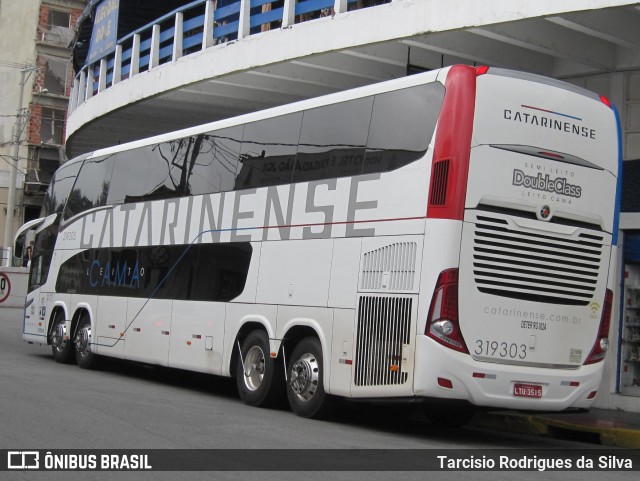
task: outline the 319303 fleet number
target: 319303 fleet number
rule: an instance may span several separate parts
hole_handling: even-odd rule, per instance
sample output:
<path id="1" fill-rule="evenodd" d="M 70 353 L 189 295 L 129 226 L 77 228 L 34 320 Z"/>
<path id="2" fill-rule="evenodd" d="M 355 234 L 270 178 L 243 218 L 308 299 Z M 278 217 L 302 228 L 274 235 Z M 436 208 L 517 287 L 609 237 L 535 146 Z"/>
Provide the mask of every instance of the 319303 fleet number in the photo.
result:
<path id="1" fill-rule="evenodd" d="M 498 357 L 507 359 L 525 359 L 527 355 L 527 348 L 526 344 L 522 344 L 502 342 L 495 340 L 483 340 L 479 339 L 475 341 L 476 347 L 473 354 L 480 356 Z"/>

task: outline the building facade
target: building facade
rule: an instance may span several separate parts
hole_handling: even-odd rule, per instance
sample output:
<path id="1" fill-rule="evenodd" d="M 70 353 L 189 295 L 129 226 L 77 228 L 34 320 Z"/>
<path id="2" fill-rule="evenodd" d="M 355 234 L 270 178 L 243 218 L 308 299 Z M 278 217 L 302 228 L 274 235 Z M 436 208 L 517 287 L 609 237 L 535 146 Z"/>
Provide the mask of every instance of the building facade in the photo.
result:
<path id="1" fill-rule="evenodd" d="M 0 80 L 4 93 L 0 99 L 0 154 L 3 160 L 0 164 L 0 227 L 4 239 L 9 191 L 12 180 L 11 170 L 16 168 L 14 207 L 12 217 L 13 233 L 22 223 L 38 217 L 43 196 L 53 173 L 67 157 L 64 150 L 66 114 L 73 77 L 70 46 L 74 37 L 74 26 L 86 5 L 85 0 L 26 0 L 18 2 L 0 2 L 0 30 L 13 33 L 0 38 Z"/>

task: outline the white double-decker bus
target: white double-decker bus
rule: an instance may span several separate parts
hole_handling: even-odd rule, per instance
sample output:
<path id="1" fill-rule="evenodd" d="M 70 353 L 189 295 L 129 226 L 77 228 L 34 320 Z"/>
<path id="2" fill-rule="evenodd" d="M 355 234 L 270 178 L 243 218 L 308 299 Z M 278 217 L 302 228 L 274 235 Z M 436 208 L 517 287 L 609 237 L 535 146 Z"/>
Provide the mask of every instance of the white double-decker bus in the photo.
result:
<path id="1" fill-rule="evenodd" d="M 98 151 L 66 162 L 56 173 L 45 200 L 41 219 L 18 233 L 18 238 L 36 231 L 23 333 L 26 342 L 52 345 L 54 360 L 90 368 L 103 355 L 236 378 L 241 399 L 254 406 L 272 406 L 287 398 L 295 414 L 308 417 L 325 416 L 336 397 L 371 400 L 424 401 L 429 418 L 452 421 L 469 406 L 551 410 L 591 406 L 597 393 L 608 336 L 614 279 L 620 163 L 616 110 L 601 96 L 552 79 L 496 68 L 455 66 L 254 113 Z"/>

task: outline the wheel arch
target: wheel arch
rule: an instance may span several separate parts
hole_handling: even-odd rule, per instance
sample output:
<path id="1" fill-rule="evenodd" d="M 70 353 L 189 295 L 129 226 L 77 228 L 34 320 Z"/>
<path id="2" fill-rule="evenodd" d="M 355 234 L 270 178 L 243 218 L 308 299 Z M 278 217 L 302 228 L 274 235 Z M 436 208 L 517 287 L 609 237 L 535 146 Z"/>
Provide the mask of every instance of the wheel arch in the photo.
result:
<path id="1" fill-rule="evenodd" d="M 94 326 L 94 319 L 92 310 L 90 305 L 86 303 L 81 303 L 77 305 L 72 318 L 71 321 L 70 335 L 69 336 L 72 340 L 75 335 L 81 318 L 85 312 L 89 317 L 89 321 L 93 329 Z"/>
<path id="2" fill-rule="evenodd" d="M 228 368 L 230 377 L 235 378 L 235 368 L 236 364 L 239 360 L 239 351 L 238 344 L 242 345 L 245 338 L 252 332 L 256 330 L 260 330 L 264 331 L 269 339 L 272 339 L 273 335 L 269 325 L 263 318 L 247 318 L 240 326 L 234 338 L 233 344 L 231 347 L 231 354 Z"/>
<path id="3" fill-rule="evenodd" d="M 309 324 L 297 324 L 289 327 L 283 336 L 282 345 L 284 346 L 285 354 L 288 359 L 296 345 L 303 339 L 307 337 L 315 337 L 320 341 L 324 354 L 325 350 L 325 344 L 316 327 Z"/>
<path id="4" fill-rule="evenodd" d="M 51 334 L 53 327 L 55 318 L 59 312 L 63 312 L 64 321 L 68 320 L 69 318 L 67 307 L 64 303 L 56 302 L 53 307 L 49 316 L 48 320 L 47 331 L 46 329 L 47 335 L 46 337 L 47 341 L 47 345 L 51 345 Z"/>

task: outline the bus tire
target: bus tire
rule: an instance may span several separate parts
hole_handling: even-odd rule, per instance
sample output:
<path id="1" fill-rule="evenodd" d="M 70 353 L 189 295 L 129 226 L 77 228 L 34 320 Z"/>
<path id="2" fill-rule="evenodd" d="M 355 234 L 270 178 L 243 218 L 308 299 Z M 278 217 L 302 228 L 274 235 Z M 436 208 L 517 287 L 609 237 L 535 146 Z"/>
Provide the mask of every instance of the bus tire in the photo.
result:
<path id="1" fill-rule="evenodd" d="M 253 330 L 242 343 L 241 352 L 236 364 L 236 382 L 239 395 L 243 402 L 249 405 L 259 407 L 275 407 L 283 401 L 285 392 L 284 373 L 278 358 L 270 358 L 269 340 L 265 330 Z"/>
<path id="2" fill-rule="evenodd" d="M 84 369 L 91 369 L 96 367 L 97 363 L 97 355 L 91 350 L 92 330 L 89 316 L 85 313 L 83 313 L 80 318 L 76 332 L 74 336 L 73 343 L 75 350 L 75 356 L 77 365 Z"/>
<path id="3" fill-rule="evenodd" d="M 52 347 L 52 354 L 53 358 L 56 362 L 66 364 L 71 362 L 73 357 L 73 343 L 64 339 L 66 334 L 66 327 L 64 311 L 58 310 L 55 315 L 49 337 L 50 343 Z"/>
<path id="4" fill-rule="evenodd" d="M 325 418 L 332 412 L 334 404 L 334 398 L 324 391 L 323 376 L 323 359 L 320 341 L 315 337 L 308 337 L 301 340 L 293 350 L 287 370 L 287 395 L 291 408 L 296 415 L 307 418 Z"/>

